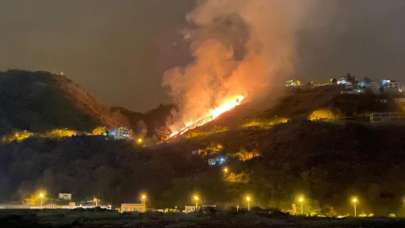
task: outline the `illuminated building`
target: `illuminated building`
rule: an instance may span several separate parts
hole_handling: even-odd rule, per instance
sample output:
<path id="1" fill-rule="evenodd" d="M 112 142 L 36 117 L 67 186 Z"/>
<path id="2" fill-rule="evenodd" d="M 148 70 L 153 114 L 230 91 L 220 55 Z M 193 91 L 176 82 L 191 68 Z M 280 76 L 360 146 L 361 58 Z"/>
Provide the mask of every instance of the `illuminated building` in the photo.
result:
<path id="1" fill-rule="evenodd" d="M 111 129 L 107 131 L 107 136 L 116 140 L 128 140 L 132 138 L 132 131 L 128 129 L 123 127 L 121 127 L 117 128 Z"/>
<path id="2" fill-rule="evenodd" d="M 300 80 L 289 80 L 285 82 L 285 86 L 288 88 L 296 88 L 301 87 L 302 84 Z"/>
<path id="3" fill-rule="evenodd" d="M 220 166 L 224 164 L 227 160 L 227 157 L 226 157 L 222 155 L 212 158 L 208 159 L 208 164 L 211 166 L 216 166 L 216 165 Z"/>
<path id="4" fill-rule="evenodd" d="M 59 192 L 58 197 L 60 200 L 65 200 L 69 201 L 72 200 L 72 194 L 70 193 L 60 193 Z"/>
<path id="5" fill-rule="evenodd" d="M 142 213 L 146 212 L 146 207 L 144 203 L 122 203 L 120 209 L 120 213 L 124 213 L 137 212 Z"/>

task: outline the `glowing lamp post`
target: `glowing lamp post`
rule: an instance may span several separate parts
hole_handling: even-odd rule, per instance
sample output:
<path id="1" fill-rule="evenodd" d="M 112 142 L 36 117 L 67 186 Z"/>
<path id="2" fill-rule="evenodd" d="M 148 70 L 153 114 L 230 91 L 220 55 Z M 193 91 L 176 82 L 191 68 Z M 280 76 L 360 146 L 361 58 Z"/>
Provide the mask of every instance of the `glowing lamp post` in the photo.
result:
<path id="1" fill-rule="evenodd" d="M 39 195 L 40 203 L 42 209 L 43 207 L 43 202 L 45 198 L 45 193 L 44 192 L 40 192 Z"/>
<path id="2" fill-rule="evenodd" d="M 140 195 L 140 199 L 143 205 L 144 204 L 146 207 L 147 195 L 144 193 L 143 193 Z"/>
<path id="3" fill-rule="evenodd" d="M 140 137 L 136 139 L 136 143 L 139 145 L 143 144 L 143 138 Z"/>
<path id="4" fill-rule="evenodd" d="M 298 200 L 298 202 L 300 205 L 300 209 L 302 216 L 304 213 L 304 206 L 305 200 L 304 196 L 299 196 L 297 202 Z"/>
<path id="5" fill-rule="evenodd" d="M 94 204 L 95 202 L 95 207 L 98 207 L 99 199 L 95 197 L 93 199 Z"/>
<path id="6" fill-rule="evenodd" d="M 228 167 L 224 167 L 223 169 L 223 173 L 226 174 L 230 173 L 229 172 L 229 168 Z"/>
<path id="7" fill-rule="evenodd" d="M 195 203 L 195 210 L 196 212 L 198 208 L 198 204 L 200 200 L 200 197 L 196 194 L 194 194 L 192 198 Z"/>
<path id="8" fill-rule="evenodd" d="M 249 212 L 250 210 L 250 204 L 252 200 L 251 196 L 249 195 L 248 194 L 245 198 L 246 204 L 247 202 L 247 208 Z"/>
<path id="9" fill-rule="evenodd" d="M 354 196 L 351 198 L 351 202 L 353 206 L 354 216 L 355 217 L 357 217 L 357 207 L 359 203 L 359 201 L 358 197 Z"/>

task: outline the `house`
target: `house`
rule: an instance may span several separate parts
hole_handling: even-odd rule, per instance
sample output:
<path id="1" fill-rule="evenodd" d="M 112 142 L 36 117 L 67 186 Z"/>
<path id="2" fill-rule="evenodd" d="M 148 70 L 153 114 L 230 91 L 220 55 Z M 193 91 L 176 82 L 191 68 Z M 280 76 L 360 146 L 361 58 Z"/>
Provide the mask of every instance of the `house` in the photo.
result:
<path id="1" fill-rule="evenodd" d="M 296 88 L 301 87 L 302 84 L 300 80 L 289 80 L 285 82 L 285 86 L 288 88 Z"/>
<path id="2" fill-rule="evenodd" d="M 227 158 L 226 157 L 221 155 L 222 156 L 218 156 L 213 158 L 208 159 L 208 163 L 210 166 L 214 166 L 219 165 L 219 166 L 224 164 L 227 160 Z"/>
<path id="3" fill-rule="evenodd" d="M 137 212 L 142 213 L 146 212 L 146 205 L 142 203 L 122 203 L 120 209 L 120 213 L 126 213 Z"/>
<path id="4" fill-rule="evenodd" d="M 128 140 L 132 139 L 133 136 L 132 131 L 124 127 L 120 127 L 118 128 L 114 128 L 107 131 L 107 137 L 114 138 L 112 139 L 119 140 Z"/>
<path id="5" fill-rule="evenodd" d="M 370 116 L 370 122 L 373 123 L 393 122 L 401 121 L 405 121 L 405 115 L 402 114 L 397 112 L 372 112 L 374 113 L 370 113 L 369 118 Z"/>
<path id="6" fill-rule="evenodd" d="M 197 208 L 196 207 L 195 205 L 191 206 L 192 205 L 186 205 L 184 211 L 183 209 L 183 213 L 190 213 L 195 212 Z"/>
<path id="7" fill-rule="evenodd" d="M 400 82 L 393 80 L 389 80 L 385 79 L 380 81 L 380 87 L 383 92 L 395 94 L 400 94 L 404 92 L 404 88 L 402 84 Z"/>
<path id="8" fill-rule="evenodd" d="M 353 88 L 353 84 L 350 80 L 349 82 L 346 78 L 341 78 L 337 80 L 337 85 L 341 86 L 342 87 L 346 90 L 352 90 Z"/>
<path id="9" fill-rule="evenodd" d="M 181 212 L 186 213 L 192 213 L 197 211 L 198 210 L 202 210 L 211 208 L 215 208 L 218 206 L 214 205 L 200 205 L 202 206 L 194 205 L 186 205 L 184 210 Z"/>
<path id="10" fill-rule="evenodd" d="M 68 201 L 72 200 L 72 194 L 70 193 L 59 193 L 58 195 L 58 199 Z"/>

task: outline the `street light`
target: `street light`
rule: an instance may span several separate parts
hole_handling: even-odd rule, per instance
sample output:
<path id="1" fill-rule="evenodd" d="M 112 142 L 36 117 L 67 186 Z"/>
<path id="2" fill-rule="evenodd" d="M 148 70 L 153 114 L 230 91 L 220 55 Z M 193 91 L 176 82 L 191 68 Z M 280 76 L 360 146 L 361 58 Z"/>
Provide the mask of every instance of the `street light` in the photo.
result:
<path id="1" fill-rule="evenodd" d="M 146 193 L 142 193 L 140 196 L 140 201 L 141 199 L 142 204 L 146 205 L 147 196 Z"/>
<path id="2" fill-rule="evenodd" d="M 139 145 L 143 144 L 143 139 L 144 138 L 140 137 L 136 139 L 136 143 Z"/>
<path id="3" fill-rule="evenodd" d="M 95 202 L 95 207 L 98 207 L 99 199 L 95 197 L 93 199 L 94 204 Z"/>
<path id="4" fill-rule="evenodd" d="M 246 203 L 247 201 L 247 208 L 249 212 L 250 210 L 250 204 L 252 200 L 251 196 L 250 195 L 246 195 L 245 198 Z"/>
<path id="5" fill-rule="evenodd" d="M 40 192 L 39 195 L 40 203 L 42 209 L 43 207 L 43 202 L 45 198 L 45 193 L 44 192 Z"/>
<path id="6" fill-rule="evenodd" d="M 200 199 L 199 195 L 195 194 L 194 194 L 192 198 L 195 203 L 195 208 L 196 212 L 198 208 L 198 204 L 200 200 Z"/>
<path id="7" fill-rule="evenodd" d="M 228 167 L 224 167 L 223 169 L 223 173 L 226 174 L 229 172 L 229 168 Z"/>
<path id="8" fill-rule="evenodd" d="M 303 215 L 304 213 L 304 209 L 305 197 L 303 196 L 299 196 L 297 200 L 300 205 L 301 214 Z"/>
<path id="9" fill-rule="evenodd" d="M 357 217 L 357 205 L 359 204 L 359 200 L 357 196 L 353 196 L 351 199 L 351 203 L 353 204 L 354 216 L 355 217 Z"/>

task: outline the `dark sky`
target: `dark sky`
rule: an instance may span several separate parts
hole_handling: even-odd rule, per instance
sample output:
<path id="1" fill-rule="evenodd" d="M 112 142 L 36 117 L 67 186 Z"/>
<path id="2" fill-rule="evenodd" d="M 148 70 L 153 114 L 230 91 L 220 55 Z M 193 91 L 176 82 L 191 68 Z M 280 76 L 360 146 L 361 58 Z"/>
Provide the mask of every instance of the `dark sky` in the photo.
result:
<path id="1" fill-rule="evenodd" d="M 185 26 L 185 16 L 194 6 L 194 0 L 22 0 L 1 0 L 0 5 L 0 69 L 17 68 L 32 70 L 45 70 L 55 72 L 62 72 L 97 96 L 103 103 L 126 106 L 134 110 L 143 111 L 154 107 L 163 102 L 168 102 L 165 92 L 161 88 L 161 78 L 164 70 L 176 63 L 182 63 L 186 60 L 185 47 L 181 41 L 180 30 Z M 405 1 L 401 0 L 338 0 L 332 11 L 330 8 L 316 12 L 322 16 L 314 15 L 314 20 L 326 20 L 319 26 L 305 28 L 298 37 L 297 77 L 304 79 L 325 79 L 337 74 L 351 72 L 357 75 L 378 78 L 384 77 L 405 81 Z"/>

